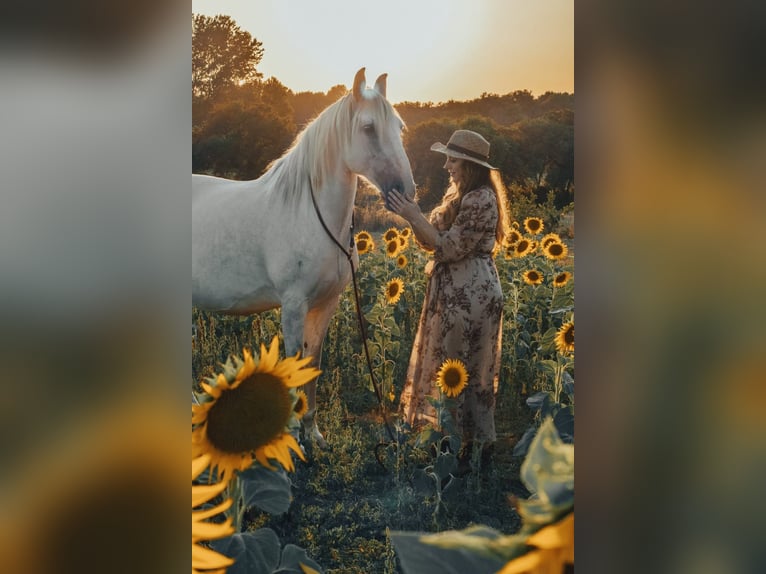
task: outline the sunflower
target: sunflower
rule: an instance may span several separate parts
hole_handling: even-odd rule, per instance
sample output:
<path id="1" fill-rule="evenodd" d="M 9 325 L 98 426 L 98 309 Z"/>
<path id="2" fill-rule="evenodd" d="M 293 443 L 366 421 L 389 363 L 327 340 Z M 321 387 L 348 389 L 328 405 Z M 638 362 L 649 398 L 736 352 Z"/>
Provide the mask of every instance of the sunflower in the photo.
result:
<path id="1" fill-rule="evenodd" d="M 505 239 L 506 246 L 512 246 L 516 244 L 522 237 L 521 233 L 518 230 L 514 229 L 509 232 Z"/>
<path id="2" fill-rule="evenodd" d="M 534 253 L 537 249 L 539 244 L 538 243 L 537 241 L 533 240 L 530 243 L 530 253 Z"/>
<path id="3" fill-rule="evenodd" d="M 527 546 L 531 548 L 528 552 L 508 562 L 497 574 L 527 574 L 541 572 L 563 572 L 566 564 L 574 564 L 574 511 L 556 523 L 547 525 L 528 537 L 525 542 Z"/>
<path id="4" fill-rule="evenodd" d="M 525 272 L 524 271 L 523 276 L 524 282 L 530 285 L 537 285 L 543 282 L 543 277 L 541 273 L 537 270 L 529 270 Z"/>
<path id="5" fill-rule="evenodd" d="M 520 227 L 518 222 L 517 221 L 513 221 L 511 224 L 511 228 L 514 229 L 518 230 Z"/>
<path id="6" fill-rule="evenodd" d="M 357 236 L 355 240 L 356 242 L 356 248 L 359 255 L 365 254 L 371 252 L 375 246 L 373 240 L 370 238 L 361 237 Z"/>
<path id="7" fill-rule="evenodd" d="M 399 235 L 408 239 L 411 233 L 411 228 L 407 227 L 407 228 L 402 229 Z"/>
<path id="8" fill-rule="evenodd" d="M 405 237 L 401 235 L 398 238 L 400 245 L 400 249 L 402 250 L 406 248 L 409 240 Z"/>
<path id="9" fill-rule="evenodd" d="M 530 217 L 525 219 L 523 225 L 527 232 L 533 235 L 541 233 L 544 229 L 544 225 L 542 219 L 535 217 Z"/>
<path id="10" fill-rule="evenodd" d="M 567 246 L 563 243 L 553 241 L 550 242 L 544 247 L 543 252 L 547 258 L 554 260 L 559 260 L 564 258 L 568 255 L 568 250 Z"/>
<path id="11" fill-rule="evenodd" d="M 386 286 L 385 291 L 385 295 L 386 299 L 389 304 L 396 304 L 399 300 L 403 291 L 404 285 L 403 281 L 399 278 L 395 278 L 390 280 Z"/>
<path id="12" fill-rule="evenodd" d="M 566 354 L 574 352 L 574 345 L 575 341 L 574 336 L 574 323 L 570 321 L 571 322 L 564 323 L 557 333 L 555 339 L 556 349 L 562 354 Z"/>
<path id="13" fill-rule="evenodd" d="M 408 260 L 406 256 L 402 254 L 398 256 L 396 263 L 399 268 L 403 268 L 407 266 Z"/>
<path id="14" fill-rule="evenodd" d="M 398 239 L 399 235 L 399 231 L 395 228 L 391 227 L 384 233 L 383 238 L 384 241 L 388 242 L 394 239 Z"/>
<path id="15" fill-rule="evenodd" d="M 360 232 L 356 234 L 355 238 L 357 241 L 361 239 L 366 239 L 366 240 L 371 242 L 372 238 L 371 234 L 366 231 L 360 231 Z"/>
<path id="16" fill-rule="evenodd" d="M 553 280 L 553 287 L 563 287 L 568 283 L 572 276 L 570 272 L 565 271 L 556 275 Z"/>
<path id="17" fill-rule="evenodd" d="M 222 523 L 211 523 L 206 520 L 226 510 L 233 504 L 230 498 L 219 504 L 203 510 L 194 511 L 194 508 L 210 501 L 221 493 L 228 484 L 224 481 L 212 484 L 192 485 L 192 574 L 199 573 L 213 574 L 210 569 L 216 569 L 215 572 L 223 573 L 227 567 L 234 563 L 232 559 L 199 544 L 200 541 L 207 541 L 221 538 L 231 535 L 234 531 L 230 518 Z M 211 459 L 210 454 L 204 454 L 192 459 L 192 481 L 200 475 L 204 469 L 208 467 Z"/>
<path id="18" fill-rule="evenodd" d="M 192 452 L 194 456 L 208 452 L 211 457 L 211 467 L 217 467 L 220 478 L 228 480 L 236 470 L 244 470 L 255 460 L 273 471 L 268 459 L 277 459 L 286 470 L 295 470 L 289 450 L 295 451 L 301 459 L 306 460 L 297 442 L 287 430 L 294 412 L 295 394 L 292 389 L 308 382 L 321 373 L 318 369 L 306 366 L 311 360 L 311 356 L 299 360 L 298 355 L 279 361 L 278 340 L 275 336 L 268 350 L 261 343 L 261 356 L 257 365 L 252 355 L 246 348 L 243 352 L 244 361 L 236 357 L 227 361 L 222 374 L 202 385 L 208 400 L 199 405 L 192 405 Z"/>
<path id="19" fill-rule="evenodd" d="M 552 242 L 563 243 L 562 239 L 558 234 L 554 233 L 549 233 L 542 238 L 542 245 L 544 249 L 547 245 Z"/>
<path id="20" fill-rule="evenodd" d="M 296 394 L 297 396 L 293 409 L 293 411 L 298 420 L 302 419 L 308 410 L 309 406 L 307 396 L 304 391 L 298 390 Z"/>
<path id="21" fill-rule="evenodd" d="M 389 257 L 393 258 L 397 256 L 401 249 L 400 243 L 397 237 L 391 240 L 386 243 L 386 253 Z"/>
<path id="22" fill-rule="evenodd" d="M 447 359 L 440 368 L 437 374 L 436 382 L 441 391 L 449 397 L 457 397 L 467 385 L 468 375 L 465 366 L 460 360 L 454 359 Z"/>
<path id="23" fill-rule="evenodd" d="M 529 239 L 522 237 L 513 247 L 515 257 L 523 257 L 531 252 L 531 242 Z"/>

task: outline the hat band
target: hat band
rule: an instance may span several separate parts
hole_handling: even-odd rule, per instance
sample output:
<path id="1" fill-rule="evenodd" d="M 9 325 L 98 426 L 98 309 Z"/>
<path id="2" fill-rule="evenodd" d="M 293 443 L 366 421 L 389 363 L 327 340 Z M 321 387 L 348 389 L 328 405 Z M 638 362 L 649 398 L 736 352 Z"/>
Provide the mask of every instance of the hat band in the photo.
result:
<path id="1" fill-rule="evenodd" d="M 448 143 L 446 146 L 447 148 L 452 150 L 472 157 L 484 161 L 488 161 L 489 158 L 488 155 L 484 155 L 469 149 L 456 145 L 452 143 Z"/>

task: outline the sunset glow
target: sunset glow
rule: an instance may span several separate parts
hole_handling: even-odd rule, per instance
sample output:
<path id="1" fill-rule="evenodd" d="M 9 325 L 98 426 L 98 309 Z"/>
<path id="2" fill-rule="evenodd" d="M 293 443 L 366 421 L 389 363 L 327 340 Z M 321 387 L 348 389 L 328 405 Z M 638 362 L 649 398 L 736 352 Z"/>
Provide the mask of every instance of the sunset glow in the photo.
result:
<path id="1" fill-rule="evenodd" d="M 294 91 L 326 91 L 337 83 L 349 86 L 356 70 L 365 66 L 372 77 L 385 72 L 389 74 L 389 98 L 392 102 L 465 100 L 479 97 L 484 92 L 503 94 L 517 90 L 529 90 L 536 96 L 548 91 L 574 92 L 574 9 L 572 0 L 479 0 L 469 3 L 462 0 L 390 0 L 384 3 L 372 3 L 355 0 L 192 0 L 193 12 L 209 15 L 227 14 L 263 44 L 265 53 L 258 69 L 266 78 L 273 76 Z"/>

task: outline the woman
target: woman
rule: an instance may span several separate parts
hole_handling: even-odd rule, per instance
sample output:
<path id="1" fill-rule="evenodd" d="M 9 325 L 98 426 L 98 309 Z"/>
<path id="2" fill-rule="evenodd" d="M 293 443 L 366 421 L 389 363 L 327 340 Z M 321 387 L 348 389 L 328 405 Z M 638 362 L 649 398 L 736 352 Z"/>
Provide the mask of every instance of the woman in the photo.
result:
<path id="1" fill-rule="evenodd" d="M 415 202 L 396 192 L 389 193 L 391 209 L 409 222 L 417 240 L 425 249 L 433 251 L 433 261 L 425 268 L 429 278 L 400 406 L 404 420 L 414 428 L 426 422 L 438 426 L 435 410 L 425 397 L 439 397 L 439 392 L 434 383 L 438 371 L 446 359 L 458 359 L 464 363 L 468 376 L 467 388 L 457 397 L 458 405 L 454 414 L 464 447 L 460 457 L 465 462 L 470 455 L 473 442 L 482 444 L 486 455 L 496 439 L 494 416 L 500 357 L 503 294 L 492 254 L 496 245 L 502 242 L 508 228 L 505 201 L 505 190 L 499 172 L 488 163 L 490 143 L 477 132 L 457 129 L 446 144 L 436 143 L 430 148 L 447 156 L 444 168 L 449 172 L 451 183 L 441 203 L 426 220 Z"/>

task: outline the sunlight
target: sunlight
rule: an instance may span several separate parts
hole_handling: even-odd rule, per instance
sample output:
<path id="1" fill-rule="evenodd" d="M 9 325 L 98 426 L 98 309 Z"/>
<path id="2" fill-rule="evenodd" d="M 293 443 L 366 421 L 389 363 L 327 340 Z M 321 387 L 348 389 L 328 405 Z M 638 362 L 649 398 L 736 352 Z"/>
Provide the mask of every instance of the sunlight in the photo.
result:
<path id="1" fill-rule="evenodd" d="M 294 91 L 326 91 L 338 83 L 349 87 L 357 69 L 366 67 L 371 81 L 381 73 L 389 73 L 389 98 L 391 102 L 464 100 L 478 97 L 485 92 L 502 94 L 517 90 L 530 90 L 534 95 L 549 91 L 574 91 L 573 36 L 573 3 L 556 0 L 529 2 L 514 0 L 486 0 L 470 3 L 459 0 L 391 0 L 384 5 L 348 0 L 326 0 L 322 2 L 295 0 L 245 2 L 241 0 L 193 0 L 193 11 L 209 15 L 228 14 L 245 30 L 262 42 L 265 52 L 258 69 L 267 78 L 273 76 Z"/>

